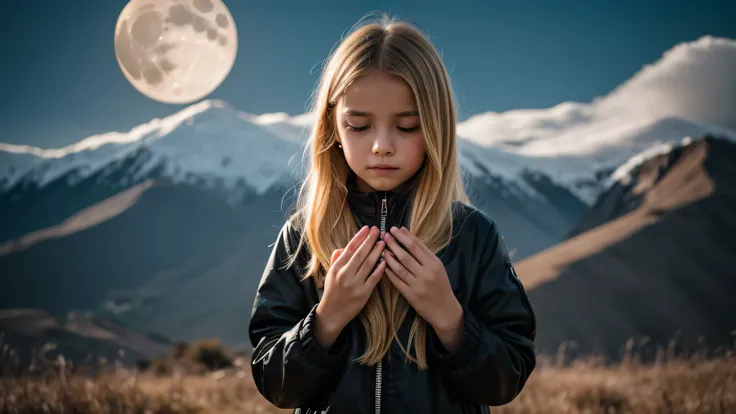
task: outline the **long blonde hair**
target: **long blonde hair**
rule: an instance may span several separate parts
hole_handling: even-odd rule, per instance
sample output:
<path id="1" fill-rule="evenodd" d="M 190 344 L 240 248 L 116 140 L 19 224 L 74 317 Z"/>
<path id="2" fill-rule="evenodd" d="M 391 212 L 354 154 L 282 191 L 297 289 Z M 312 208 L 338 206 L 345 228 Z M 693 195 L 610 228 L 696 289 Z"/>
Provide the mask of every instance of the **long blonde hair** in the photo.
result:
<path id="1" fill-rule="evenodd" d="M 322 286 L 334 250 L 345 246 L 359 228 L 348 207 L 346 180 L 350 171 L 344 156 L 334 145 L 337 132 L 334 112 L 337 101 L 353 81 L 371 71 L 380 71 L 398 76 L 408 83 L 414 93 L 425 139 L 426 159 L 416 181 L 411 206 L 409 229 L 433 251 L 437 252 L 448 244 L 452 234 L 452 204 L 456 201 L 469 202 L 464 188 L 458 163 L 456 146 L 455 103 L 448 73 L 439 55 L 431 43 L 415 25 L 383 16 L 376 22 L 370 22 L 356 28 L 333 50 L 323 71 L 311 110 L 316 117 L 305 154 L 311 166 L 300 189 L 293 216 L 302 235 L 297 252 L 302 248 L 305 238 L 311 255 L 303 278 L 314 277 L 318 287 Z M 421 370 L 428 368 L 425 350 L 427 323 L 417 314 L 413 322 L 407 346 L 399 343 L 397 331 L 408 311 L 410 305 L 385 275 L 359 315 L 367 333 L 367 350 L 357 361 L 365 365 L 376 365 L 388 351 L 392 341 L 396 339 L 409 360 L 415 362 Z M 416 358 L 410 354 L 413 339 Z"/>

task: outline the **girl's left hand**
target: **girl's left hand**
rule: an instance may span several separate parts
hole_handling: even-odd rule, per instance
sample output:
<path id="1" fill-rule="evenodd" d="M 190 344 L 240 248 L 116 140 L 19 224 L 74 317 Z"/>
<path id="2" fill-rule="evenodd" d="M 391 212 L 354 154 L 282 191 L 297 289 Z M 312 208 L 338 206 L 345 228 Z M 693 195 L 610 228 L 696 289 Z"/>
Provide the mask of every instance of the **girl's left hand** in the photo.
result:
<path id="1" fill-rule="evenodd" d="M 417 312 L 423 318 L 443 337 L 442 333 L 456 331 L 462 320 L 462 308 L 452 290 L 447 273 L 441 260 L 425 245 L 404 226 L 400 229 L 393 227 L 384 236 L 387 248 L 383 257 L 387 263 L 386 273 L 392 282 Z M 396 241 L 397 239 L 406 249 L 402 248 Z"/>

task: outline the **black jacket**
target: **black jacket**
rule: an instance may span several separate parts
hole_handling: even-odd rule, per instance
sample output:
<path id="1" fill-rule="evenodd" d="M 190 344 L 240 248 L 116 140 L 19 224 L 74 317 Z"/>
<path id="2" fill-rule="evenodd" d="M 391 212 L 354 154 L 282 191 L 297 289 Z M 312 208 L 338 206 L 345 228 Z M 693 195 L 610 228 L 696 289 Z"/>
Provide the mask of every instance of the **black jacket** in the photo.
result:
<path id="1" fill-rule="evenodd" d="M 519 394 L 536 364 L 534 343 L 536 328 L 536 319 L 527 295 L 516 274 L 496 225 L 490 218 L 475 208 L 459 202 L 455 204 L 453 240 L 437 254 L 444 264 L 454 292 L 464 310 L 464 333 L 456 350 L 448 354 L 429 325 L 427 347 L 429 370 L 419 371 L 414 363 L 405 363 L 405 356 L 397 343 L 392 344 L 390 363 L 386 356 L 380 367 L 365 367 L 354 361 L 366 348 L 365 332 L 357 316 L 347 325 L 329 350 L 319 345 L 314 335 L 315 311 L 321 295 L 312 278 L 300 282 L 301 270 L 308 259 L 303 248 L 294 267 L 284 269 L 285 260 L 298 244 L 300 235 L 292 221 L 287 221 L 281 229 L 262 277 L 254 303 L 249 328 L 249 336 L 254 348 L 251 360 L 253 378 L 260 393 L 279 408 L 295 408 L 294 413 L 360 414 L 417 413 L 477 413 L 490 412 L 489 406 L 507 404 Z M 408 210 L 411 194 L 409 181 L 394 191 L 364 193 L 357 191 L 354 175 L 348 181 L 349 201 L 353 214 L 361 225 L 380 225 L 382 199 L 387 201 L 386 232 L 393 225 L 408 225 Z M 415 314 L 411 308 L 398 334 L 403 344 L 407 343 L 409 329 Z"/>

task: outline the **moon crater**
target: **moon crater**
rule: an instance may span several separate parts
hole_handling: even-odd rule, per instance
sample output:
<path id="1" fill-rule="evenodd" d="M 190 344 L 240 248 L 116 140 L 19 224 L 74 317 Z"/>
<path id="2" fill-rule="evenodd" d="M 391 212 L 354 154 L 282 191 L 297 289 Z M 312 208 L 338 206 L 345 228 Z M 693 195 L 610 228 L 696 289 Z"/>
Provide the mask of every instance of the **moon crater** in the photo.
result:
<path id="1" fill-rule="evenodd" d="M 202 98 L 217 88 L 228 75 L 234 63 L 237 52 L 237 31 L 231 15 L 221 0 L 180 0 L 174 4 L 153 0 L 131 0 L 122 11 L 115 28 L 114 47 L 117 60 L 125 77 L 138 91 L 152 99 L 168 103 L 188 103 Z"/>
<path id="2" fill-rule="evenodd" d="M 193 0 L 193 4 L 195 8 L 199 11 L 203 13 L 207 13 L 211 12 L 214 8 L 214 4 L 209 0 Z"/>

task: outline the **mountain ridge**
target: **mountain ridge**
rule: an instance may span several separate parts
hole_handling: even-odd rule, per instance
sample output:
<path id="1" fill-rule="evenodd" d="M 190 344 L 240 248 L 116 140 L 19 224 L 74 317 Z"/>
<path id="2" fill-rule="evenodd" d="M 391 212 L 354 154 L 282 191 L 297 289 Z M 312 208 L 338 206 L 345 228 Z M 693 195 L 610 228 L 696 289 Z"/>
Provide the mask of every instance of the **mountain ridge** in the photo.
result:
<path id="1" fill-rule="evenodd" d="M 628 181 L 610 188 L 587 216 L 584 226 L 578 233 L 561 243 L 517 262 L 517 272 L 527 289 L 540 318 L 539 348 L 552 353 L 562 342 L 574 346 L 573 353 L 601 352 L 609 356 L 620 356 L 627 341 L 632 340 L 643 357 L 653 358 L 657 349 L 665 349 L 670 343 L 681 351 L 731 345 L 736 311 L 732 298 L 736 291 L 733 249 L 736 244 L 736 187 L 732 179 L 735 172 L 736 142 L 709 136 L 673 146 L 670 153 L 652 154 L 630 170 Z"/>

